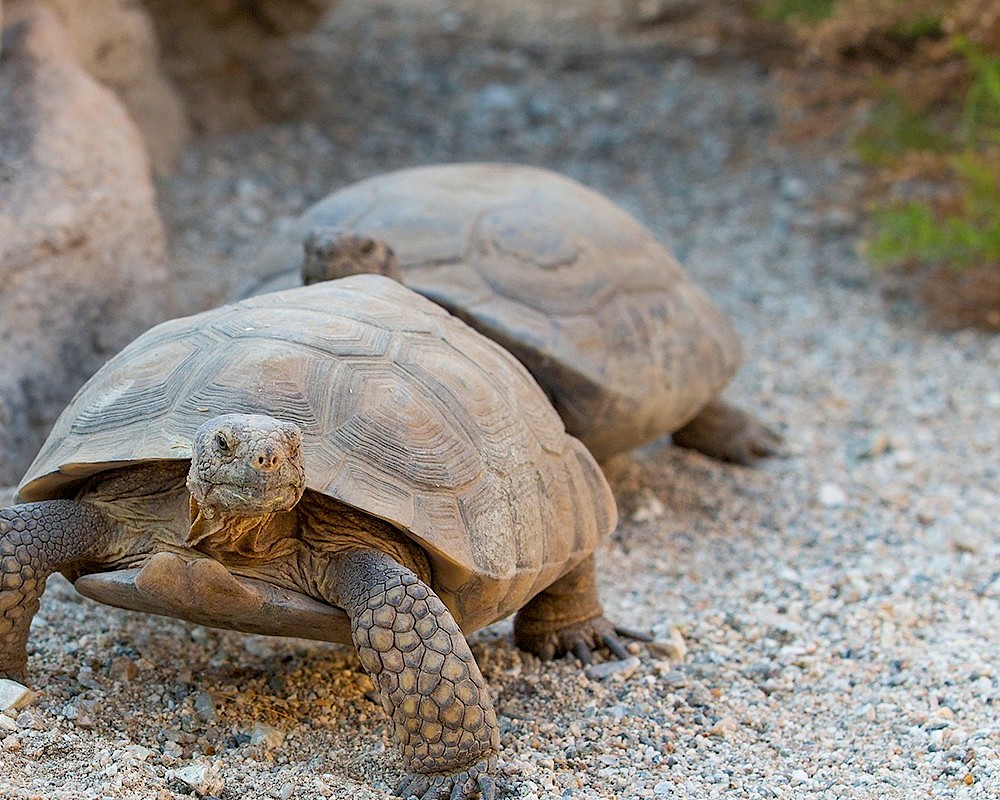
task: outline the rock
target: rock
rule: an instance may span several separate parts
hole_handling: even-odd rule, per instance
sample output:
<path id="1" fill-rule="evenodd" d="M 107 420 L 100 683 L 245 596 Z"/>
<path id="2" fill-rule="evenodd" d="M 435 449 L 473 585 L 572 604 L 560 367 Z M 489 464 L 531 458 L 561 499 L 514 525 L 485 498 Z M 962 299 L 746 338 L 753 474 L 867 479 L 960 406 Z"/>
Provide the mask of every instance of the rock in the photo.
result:
<path id="1" fill-rule="evenodd" d="M 159 43 L 154 25 L 148 12 L 134 0 L 47 0 L 65 26 L 71 42 L 71 52 L 89 74 L 115 92 L 142 133 L 153 166 L 159 174 L 169 172 L 176 158 L 191 136 L 191 128 L 181 97 L 161 68 Z"/>
<path id="2" fill-rule="evenodd" d="M 683 662 L 687 653 L 687 647 L 682 635 L 677 627 L 671 626 L 670 631 L 670 639 L 666 641 L 657 640 L 649 643 L 648 648 L 655 654 L 667 658 L 676 663 Z"/>
<path id="3" fill-rule="evenodd" d="M 25 686 L 15 681 L 7 679 L 0 679 L 0 711 L 15 710 L 22 708 L 30 704 L 37 695 Z"/>
<path id="4" fill-rule="evenodd" d="M 641 499 L 636 509 L 632 514 L 632 522 L 641 523 L 655 521 L 660 519 L 666 514 L 666 509 L 662 501 L 656 496 L 650 492 L 646 491 L 641 495 Z"/>
<path id="5" fill-rule="evenodd" d="M 211 695 L 207 692 L 198 692 L 194 701 L 194 711 L 204 722 L 211 723 L 215 722 L 217 718 L 214 701 Z"/>
<path id="6" fill-rule="evenodd" d="M 120 681 L 130 682 L 137 676 L 139 671 L 138 666 L 135 660 L 131 658 L 121 656 L 113 659 L 110 666 L 110 676 L 113 680 Z"/>
<path id="7" fill-rule="evenodd" d="M 188 111 L 196 128 L 207 133 L 217 133 L 256 125 L 273 116 L 281 104 L 276 101 L 284 75 L 281 64 L 292 57 L 287 41 L 293 34 L 311 29 L 336 0 L 257 0 L 251 3 L 236 3 L 228 0 L 144 0 L 160 34 L 163 48 L 163 64 L 185 99 Z"/>
<path id="8" fill-rule="evenodd" d="M 68 54 L 72 44 L 54 14 L 37 2 L 7 6 L 3 68 L 0 72 L 0 252 L 0 432 L 0 484 L 18 481 L 58 413 L 87 377 L 140 331 L 169 315 L 166 303 L 165 245 L 142 138 L 114 95 L 94 81 Z"/>
<path id="9" fill-rule="evenodd" d="M 840 486 L 834 483 L 824 483 L 820 486 L 817 498 L 821 506 L 829 508 L 835 508 L 844 506 L 847 502 L 847 494 Z"/>
<path id="10" fill-rule="evenodd" d="M 224 788 L 224 784 L 216 769 L 204 764 L 192 764 L 185 767 L 167 771 L 167 777 L 178 781 L 188 786 L 201 796 L 211 795 L 220 796 Z"/>
<path id="11" fill-rule="evenodd" d="M 732 717 L 723 717 L 716 722 L 709 730 L 709 734 L 713 736 L 728 737 L 737 731 L 739 727 L 737 720 Z"/>
<path id="12" fill-rule="evenodd" d="M 627 679 L 640 667 L 640 661 L 636 656 L 625 659 L 608 661 L 598 664 L 593 664 L 586 667 L 585 672 L 588 677 L 594 680 L 604 680 L 612 678 Z"/>
<path id="13" fill-rule="evenodd" d="M 689 18 L 695 15 L 699 9 L 699 3 L 694 0 L 626 0 L 623 9 L 627 19 L 637 25 L 651 25 L 672 23 Z"/>
<path id="14" fill-rule="evenodd" d="M 283 744 L 286 734 L 286 732 L 259 722 L 253 726 L 250 736 L 250 745 L 262 745 L 265 749 L 270 750 L 277 749 Z"/>

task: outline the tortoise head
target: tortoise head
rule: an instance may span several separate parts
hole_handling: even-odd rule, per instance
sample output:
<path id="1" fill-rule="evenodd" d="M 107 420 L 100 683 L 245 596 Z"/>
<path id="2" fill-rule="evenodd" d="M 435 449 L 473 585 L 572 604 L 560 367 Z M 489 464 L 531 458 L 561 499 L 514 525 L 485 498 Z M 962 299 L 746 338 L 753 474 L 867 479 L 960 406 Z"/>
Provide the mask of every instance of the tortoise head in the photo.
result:
<path id="1" fill-rule="evenodd" d="M 226 414 L 210 420 L 199 427 L 195 434 L 192 456 L 187 485 L 193 499 L 206 517 L 210 518 L 219 513 L 229 516 L 258 516 L 291 509 L 297 504 L 305 489 L 305 473 L 301 447 L 301 431 L 297 425 L 267 416 L 254 414 Z"/>
<path id="2" fill-rule="evenodd" d="M 401 276 L 397 259 L 390 245 L 377 239 L 361 234 L 328 227 L 314 227 L 303 241 L 305 254 L 302 269 L 302 279 L 306 285 L 356 274 L 379 274 L 400 281 Z"/>

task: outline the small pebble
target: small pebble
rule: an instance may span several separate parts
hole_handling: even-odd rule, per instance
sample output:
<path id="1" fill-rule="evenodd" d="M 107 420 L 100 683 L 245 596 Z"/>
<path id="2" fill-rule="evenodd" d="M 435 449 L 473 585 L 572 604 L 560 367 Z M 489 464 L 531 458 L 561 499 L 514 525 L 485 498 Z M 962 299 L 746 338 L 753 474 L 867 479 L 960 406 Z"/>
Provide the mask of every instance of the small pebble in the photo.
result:
<path id="1" fill-rule="evenodd" d="M 168 771 L 168 775 L 190 787 L 200 796 L 213 795 L 220 795 L 224 788 L 224 784 L 217 771 L 204 764 L 192 764 L 184 767 Z"/>
<path id="2" fill-rule="evenodd" d="M 660 519 L 665 515 L 666 511 L 664 504 L 659 498 L 648 492 L 642 494 L 642 498 L 636 509 L 631 516 L 632 521 L 636 523 L 642 523 L 655 521 Z"/>
<path id="3" fill-rule="evenodd" d="M 7 679 L 0 679 L 0 711 L 20 709 L 32 703 L 36 696 L 36 694 L 23 685 L 15 681 Z"/>
<path id="4" fill-rule="evenodd" d="M 625 659 L 608 661 L 587 666 L 585 670 L 586 675 L 594 680 L 602 680 L 613 678 L 626 679 L 636 672 L 641 663 L 638 657 L 630 657 Z"/>
<path id="5" fill-rule="evenodd" d="M 732 717 L 723 717 L 709 729 L 709 734 L 714 736 L 727 737 L 737 731 L 739 727 L 737 720 Z"/>
<path id="6" fill-rule="evenodd" d="M 77 677 L 77 681 L 84 687 L 92 689 L 100 689 L 100 684 L 97 680 L 94 671 L 88 666 L 83 666 L 78 670 Z"/>
<path id="7" fill-rule="evenodd" d="M 683 662 L 687 654 L 687 648 L 686 643 L 680 631 L 677 627 L 672 626 L 670 629 L 670 638 L 666 641 L 655 640 L 647 645 L 652 653 L 665 657 L 676 663 Z"/>
<path id="8" fill-rule="evenodd" d="M 204 721 L 208 723 L 212 723 L 216 721 L 217 717 L 214 700 L 211 694 L 207 692 L 198 692 L 195 697 L 194 704 L 194 709 L 198 716 Z"/>
<path id="9" fill-rule="evenodd" d="M 838 484 L 832 483 L 824 483 L 819 487 L 818 500 L 821 505 L 828 508 L 835 508 L 844 506 L 847 502 L 848 498 L 846 493 Z"/>
<path id="10" fill-rule="evenodd" d="M 130 682 L 137 676 L 139 671 L 138 666 L 135 660 L 127 657 L 117 657 L 112 660 L 109 672 L 110 677 L 114 680 L 121 681 Z"/>
<path id="11" fill-rule="evenodd" d="M 265 749 L 270 750 L 280 748 L 283 743 L 286 736 L 285 732 L 281 730 L 259 722 L 255 723 L 250 733 L 250 745 L 262 745 Z"/>

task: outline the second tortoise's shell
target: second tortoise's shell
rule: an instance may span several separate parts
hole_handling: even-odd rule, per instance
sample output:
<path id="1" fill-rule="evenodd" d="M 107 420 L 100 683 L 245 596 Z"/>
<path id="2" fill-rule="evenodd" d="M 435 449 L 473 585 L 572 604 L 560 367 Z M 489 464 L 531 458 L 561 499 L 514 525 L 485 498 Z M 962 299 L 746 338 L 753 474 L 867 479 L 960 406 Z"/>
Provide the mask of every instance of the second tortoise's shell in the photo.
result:
<path id="1" fill-rule="evenodd" d="M 261 253 L 253 272 L 280 276 L 261 290 L 299 283 L 303 240 L 315 225 L 342 228 L 385 241 L 399 257 L 403 283 L 447 308 L 516 355 L 548 392 L 569 429 L 601 459 L 678 429 L 725 386 L 741 363 L 739 338 L 727 320 L 645 227 L 599 193 L 549 170 L 511 164 L 457 164 L 412 168 L 373 177 L 335 192 L 313 206 Z"/>
<path id="2" fill-rule="evenodd" d="M 190 458 L 194 431 L 205 421 L 224 412 L 262 413 L 297 423 L 302 428 L 307 487 L 393 523 L 421 545 L 431 560 L 434 586 L 467 631 L 507 615 L 588 555 L 617 522 L 613 498 L 599 467 L 580 442 L 566 434 L 560 420 L 531 376 L 508 353 L 429 301 L 385 277 L 357 276 L 317 286 L 274 293 L 157 326 L 123 349 L 84 386 L 63 413 L 18 490 L 26 502 L 72 495 L 80 480 L 108 468 L 149 461 Z"/>

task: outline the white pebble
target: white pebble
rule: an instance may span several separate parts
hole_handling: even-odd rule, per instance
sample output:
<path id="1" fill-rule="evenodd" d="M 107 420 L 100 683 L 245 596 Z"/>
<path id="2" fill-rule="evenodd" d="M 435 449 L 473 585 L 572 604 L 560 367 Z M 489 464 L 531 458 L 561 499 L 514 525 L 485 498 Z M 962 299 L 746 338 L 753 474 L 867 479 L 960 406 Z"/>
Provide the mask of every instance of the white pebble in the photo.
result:
<path id="1" fill-rule="evenodd" d="M 642 494 L 642 500 L 632 515 L 632 521 L 638 523 L 642 523 L 654 521 L 661 519 L 666 513 L 665 506 L 659 498 L 648 492 Z"/>
<path id="2" fill-rule="evenodd" d="M 847 494 L 838 484 L 832 483 L 824 483 L 819 487 L 818 500 L 821 505 L 828 508 L 843 507 L 847 502 Z"/>
<path id="3" fill-rule="evenodd" d="M 168 771 L 168 775 L 188 786 L 200 795 L 220 795 L 224 787 L 223 782 L 216 771 L 203 764 L 192 764 L 185 767 Z"/>
<path id="4" fill-rule="evenodd" d="M 36 698 L 36 694 L 23 685 L 15 681 L 7 679 L 0 679 L 0 711 L 4 711 L 10 709 L 15 710 L 27 706 Z"/>

